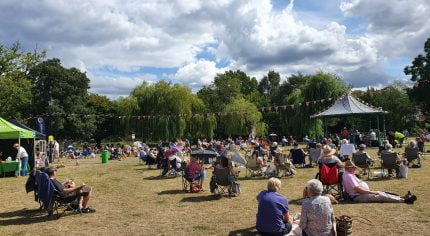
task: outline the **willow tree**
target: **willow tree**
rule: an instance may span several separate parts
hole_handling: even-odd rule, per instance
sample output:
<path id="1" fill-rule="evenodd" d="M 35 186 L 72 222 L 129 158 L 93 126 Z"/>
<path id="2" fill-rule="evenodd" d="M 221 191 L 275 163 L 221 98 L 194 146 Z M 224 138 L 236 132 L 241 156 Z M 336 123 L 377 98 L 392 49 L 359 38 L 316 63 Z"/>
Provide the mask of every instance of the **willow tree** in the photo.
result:
<path id="1" fill-rule="evenodd" d="M 266 132 L 267 126 L 262 120 L 262 114 L 258 111 L 256 106 L 252 103 L 247 101 L 243 98 L 236 98 L 231 103 L 227 104 L 224 110 L 224 115 L 220 117 L 220 122 L 222 126 L 225 135 L 230 136 L 249 135 L 254 129 L 256 135 L 264 135 Z"/>
<path id="2" fill-rule="evenodd" d="M 204 135 L 213 135 L 213 130 L 206 130 L 209 128 L 215 129 L 214 119 L 200 118 L 195 114 L 203 114 L 207 111 L 202 101 L 192 92 L 190 88 L 182 85 L 173 84 L 163 81 L 154 84 L 149 84 L 145 82 L 133 90 L 130 96 L 136 99 L 139 109 L 140 116 L 150 117 L 147 121 L 149 130 L 144 138 L 153 139 L 163 139 L 165 140 L 179 138 L 186 136 L 190 138 L 200 137 Z"/>

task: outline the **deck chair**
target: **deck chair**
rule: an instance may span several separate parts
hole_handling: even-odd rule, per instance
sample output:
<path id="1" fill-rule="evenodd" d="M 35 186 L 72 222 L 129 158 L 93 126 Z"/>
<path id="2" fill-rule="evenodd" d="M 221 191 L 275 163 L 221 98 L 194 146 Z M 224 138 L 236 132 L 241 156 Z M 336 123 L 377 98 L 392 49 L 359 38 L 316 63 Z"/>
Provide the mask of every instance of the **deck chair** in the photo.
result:
<path id="1" fill-rule="evenodd" d="M 327 164 L 321 163 L 323 164 L 319 164 L 319 173 L 316 175 L 316 179 L 319 179 L 323 185 L 323 193 L 326 194 L 333 194 L 333 192 L 335 196 L 339 196 L 342 197 L 342 194 L 343 190 L 341 180 L 339 177 L 339 172 L 336 163 L 328 164 Z"/>
<path id="2" fill-rule="evenodd" d="M 276 175 L 278 175 L 278 177 L 283 169 L 285 171 L 283 176 L 291 176 L 295 174 L 296 172 L 294 165 L 292 163 L 288 157 L 288 154 L 278 153 L 277 154 L 275 157 L 274 162 L 276 169 Z"/>
<path id="3" fill-rule="evenodd" d="M 291 149 L 290 151 L 292 163 L 295 165 L 302 165 L 304 168 L 305 162 L 305 155 L 302 150 L 303 149 Z"/>
<path id="4" fill-rule="evenodd" d="M 261 172 L 261 168 L 259 164 L 257 162 L 257 158 L 255 158 L 254 156 L 250 156 L 245 160 L 247 161 L 246 168 L 246 177 L 249 171 L 251 174 L 251 176 L 256 176 L 258 172 Z"/>
<path id="5" fill-rule="evenodd" d="M 384 174 L 384 170 L 387 169 L 398 169 L 398 166 L 396 158 L 397 158 L 397 153 L 386 153 L 382 152 L 381 155 L 381 170 Z M 386 174 L 382 175 L 385 176 L 385 175 Z"/>
<path id="6" fill-rule="evenodd" d="M 365 153 L 353 153 L 352 156 L 352 160 L 356 166 L 357 166 L 368 171 L 367 172 L 368 179 L 370 179 L 370 169 L 373 165 L 374 164 L 367 159 L 367 154 Z"/>
<path id="7" fill-rule="evenodd" d="M 211 182 L 211 190 L 216 196 L 220 197 L 225 194 L 228 193 L 229 198 L 233 193 L 240 194 L 240 189 L 239 185 L 240 184 L 235 181 L 230 181 L 229 176 L 230 176 L 229 169 L 227 168 L 216 168 L 215 166 Z"/>
<path id="8" fill-rule="evenodd" d="M 201 189 L 202 187 L 198 182 L 198 180 L 194 178 L 198 173 L 194 173 L 194 175 L 190 175 L 188 171 L 188 169 L 185 162 L 182 162 L 181 164 L 181 168 L 182 186 L 182 190 L 185 192 L 193 192 L 193 185 L 198 185 L 197 187 Z"/>
<path id="9" fill-rule="evenodd" d="M 418 148 L 405 148 L 405 151 L 404 156 L 407 160 L 409 162 L 414 162 L 412 161 L 417 160 L 420 164 L 421 154 Z"/>
<path id="10" fill-rule="evenodd" d="M 71 210 L 74 212 L 79 212 L 78 210 L 71 206 L 71 202 L 67 202 L 61 197 L 61 193 L 56 190 L 52 182 L 49 178 L 47 174 L 42 172 L 41 175 L 41 180 L 38 187 L 38 196 L 40 200 L 41 204 L 41 208 L 42 208 L 48 212 L 48 218 L 53 219 L 59 219 L 66 211 Z"/>

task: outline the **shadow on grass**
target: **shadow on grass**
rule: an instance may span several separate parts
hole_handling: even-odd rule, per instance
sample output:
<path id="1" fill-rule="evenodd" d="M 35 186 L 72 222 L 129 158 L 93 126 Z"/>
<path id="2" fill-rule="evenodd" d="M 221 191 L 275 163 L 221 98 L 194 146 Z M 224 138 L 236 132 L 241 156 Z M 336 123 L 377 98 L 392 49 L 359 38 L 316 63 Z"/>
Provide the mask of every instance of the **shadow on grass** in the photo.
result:
<path id="1" fill-rule="evenodd" d="M 137 168 L 133 170 L 138 171 L 144 172 L 145 171 L 159 170 L 155 168 L 152 168 L 140 166 L 141 167 L 143 168 Z"/>
<path id="2" fill-rule="evenodd" d="M 0 225 L 4 226 L 17 225 L 26 225 L 44 222 L 49 221 L 48 214 L 44 211 L 37 209 L 32 209 L 30 210 L 24 209 L 15 211 L 7 212 L 1 212 L 0 214 L 0 218 L 18 217 L 20 218 L 6 219 L 0 219 Z"/>
<path id="3" fill-rule="evenodd" d="M 175 190 L 167 190 L 159 192 L 158 195 L 171 195 L 178 194 L 182 194 L 185 192 L 182 190 L 177 189 Z"/>
<path id="4" fill-rule="evenodd" d="M 238 180 L 241 181 L 245 181 L 254 180 L 252 181 L 257 180 L 267 180 L 269 179 L 261 176 L 253 177 L 249 176 L 245 176 L 243 177 L 239 177 Z"/>
<path id="5" fill-rule="evenodd" d="M 203 195 L 199 196 L 191 197 L 186 197 L 181 200 L 181 202 L 202 202 L 218 200 L 220 198 L 218 198 L 214 195 Z"/>
<path id="6" fill-rule="evenodd" d="M 173 179 L 177 177 L 173 176 L 163 176 L 159 175 L 157 176 L 151 176 L 143 178 L 143 179 L 148 180 L 158 180 L 169 179 Z"/>
<path id="7" fill-rule="evenodd" d="M 362 180 L 372 182 L 385 181 L 396 180 L 399 178 L 373 178 L 369 179 L 365 178 L 361 178 Z"/>
<path id="8" fill-rule="evenodd" d="M 248 228 L 236 230 L 234 231 L 230 231 L 228 235 L 231 236 L 254 236 L 259 235 L 255 228 L 255 226 L 253 226 Z"/>
<path id="9" fill-rule="evenodd" d="M 16 217 L 20 216 L 23 217 L 39 215 L 44 214 L 44 211 L 37 209 L 30 209 L 24 208 L 24 209 L 8 212 L 0 212 L 0 218 L 5 218 Z"/>

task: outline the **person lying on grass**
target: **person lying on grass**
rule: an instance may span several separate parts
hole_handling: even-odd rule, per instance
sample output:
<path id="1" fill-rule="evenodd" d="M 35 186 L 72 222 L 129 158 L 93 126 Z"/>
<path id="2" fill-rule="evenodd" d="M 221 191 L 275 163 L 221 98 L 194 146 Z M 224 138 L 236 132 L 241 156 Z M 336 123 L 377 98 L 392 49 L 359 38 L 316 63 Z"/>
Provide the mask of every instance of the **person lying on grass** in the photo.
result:
<path id="1" fill-rule="evenodd" d="M 88 202 L 89 202 L 92 189 L 84 184 L 80 186 L 76 186 L 74 182 L 70 180 L 60 183 L 57 179 L 57 168 L 51 167 L 47 169 L 47 173 L 53 184 L 55 189 L 60 192 L 60 196 L 65 203 L 71 203 L 76 202 L 79 210 L 83 213 L 91 213 L 96 211 L 93 209 L 88 207 Z"/>
<path id="2" fill-rule="evenodd" d="M 363 203 L 370 202 L 379 202 L 402 203 L 413 204 L 417 200 L 416 196 L 411 194 L 409 190 L 405 196 L 402 197 L 395 194 L 378 191 L 372 191 L 365 182 L 357 178 L 355 174 L 356 167 L 354 163 L 348 160 L 345 165 L 346 170 L 344 174 L 342 179 L 344 188 L 347 193 L 352 201 Z"/>

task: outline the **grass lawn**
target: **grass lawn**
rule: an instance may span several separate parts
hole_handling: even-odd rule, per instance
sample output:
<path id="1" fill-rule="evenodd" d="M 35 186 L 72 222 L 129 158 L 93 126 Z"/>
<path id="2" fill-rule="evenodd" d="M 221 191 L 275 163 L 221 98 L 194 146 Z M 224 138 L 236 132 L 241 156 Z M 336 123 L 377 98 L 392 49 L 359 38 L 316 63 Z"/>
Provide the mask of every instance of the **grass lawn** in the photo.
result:
<path id="1" fill-rule="evenodd" d="M 242 193 L 239 197 L 215 199 L 209 191 L 209 176 L 205 184 L 206 192 L 197 194 L 185 193 L 181 191 L 181 178 L 158 178 L 160 170 L 150 170 L 147 166 L 139 165 L 136 157 L 123 161 L 112 161 L 104 166 L 100 160 L 81 160 L 81 165 L 76 167 L 72 160 L 61 160 L 67 167 L 59 170 L 59 180 L 74 179 L 77 184 L 84 182 L 93 188 L 93 194 L 90 205 L 98 211 L 93 214 L 78 215 L 67 214 L 58 220 L 47 220 L 47 213 L 38 211 L 38 204 L 34 201 L 32 193 L 26 194 L 24 188 L 26 178 L 0 178 L 0 235 L 200 235 L 247 235 L 251 232 L 255 232 L 255 217 L 257 209 L 256 195 L 266 187 L 267 179 L 244 179 L 240 180 Z M 334 206 L 336 215 L 344 214 L 365 217 L 373 222 L 372 227 L 354 220 L 353 235 L 430 235 L 430 155 L 427 155 L 421 169 L 409 169 L 409 179 L 387 179 L 381 180 L 373 178 L 367 182 L 372 189 L 404 194 L 410 189 L 418 198 L 414 205 L 400 204 L 340 204 Z M 282 194 L 290 200 L 290 213 L 299 212 L 301 208 L 295 201 L 300 198 L 306 181 L 314 177 L 318 169 L 299 169 L 293 178 L 282 178 Z M 369 149 L 371 156 L 375 157 L 376 149 Z M 243 169 L 241 174 L 246 174 Z"/>

